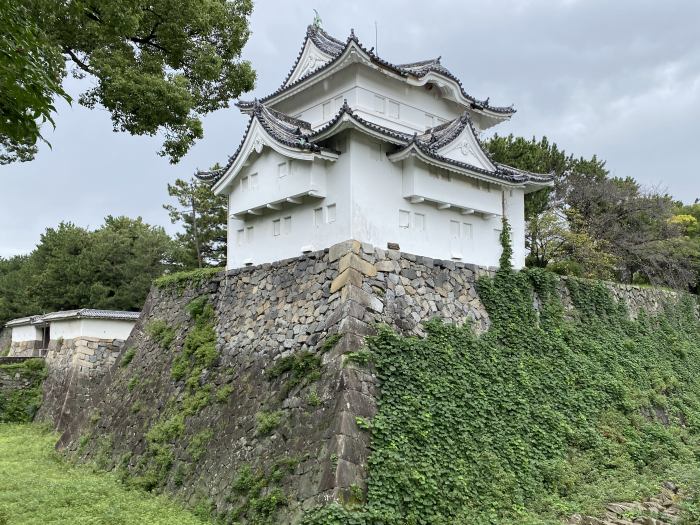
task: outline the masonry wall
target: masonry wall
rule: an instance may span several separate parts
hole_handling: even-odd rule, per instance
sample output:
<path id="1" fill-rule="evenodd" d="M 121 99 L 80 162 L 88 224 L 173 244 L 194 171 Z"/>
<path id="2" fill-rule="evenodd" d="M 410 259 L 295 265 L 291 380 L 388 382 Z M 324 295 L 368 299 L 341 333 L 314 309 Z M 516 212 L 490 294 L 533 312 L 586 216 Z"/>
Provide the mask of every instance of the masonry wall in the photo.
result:
<path id="1" fill-rule="evenodd" d="M 0 357 L 9 353 L 11 345 L 11 332 L 12 332 L 11 328 L 0 328 Z"/>
<path id="2" fill-rule="evenodd" d="M 43 402 L 36 419 L 52 424 L 56 428 L 62 428 L 65 421 L 71 419 L 93 403 L 92 395 L 100 384 L 104 376 L 113 366 L 124 344 L 124 340 L 114 339 L 99 339 L 84 337 L 69 339 L 55 339 L 50 341 L 45 357 L 48 374 L 43 384 Z"/>
<path id="3" fill-rule="evenodd" d="M 348 241 L 306 256 L 256 267 L 228 271 L 202 283 L 152 289 L 140 319 L 123 348 L 134 354 L 127 367 L 114 363 L 97 387 L 93 385 L 82 406 L 57 413 L 59 402 L 51 401 L 41 410 L 64 431 L 60 445 L 85 460 L 98 459 L 101 464 L 118 469 L 125 479 L 140 479 L 152 458 L 153 428 L 178 414 L 188 391 L 182 381 L 173 380 L 172 367 L 194 325 L 186 306 L 201 296 L 214 306 L 217 358 L 212 366 L 202 371 L 196 389 L 209 389 L 211 397 L 206 405 L 184 417 L 184 427 L 165 442 L 171 457 L 156 486 L 193 504 L 207 498 L 217 512 L 243 522 L 251 522 L 250 508 L 236 515 L 251 497 L 240 493 L 236 482 L 246 471 L 271 479 L 259 496 L 284 495 L 273 508 L 276 523 L 296 523 L 304 510 L 330 501 L 352 499 L 353 492 L 364 487 L 370 450 L 368 433 L 359 428 L 357 417 L 370 418 L 375 414 L 380 386 L 370 369 L 355 366 L 345 355 L 361 349 L 365 336 L 372 333 L 377 322 L 386 323 L 405 334 L 423 335 L 421 322 L 436 316 L 453 323 L 471 322 L 478 332 L 489 328 L 489 318 L 477 294 L 475 281 L 492 270 L 449 261 L 440 261 Z M 657 309 L 675 293 L 656 292 L 634 287 L 614 287 L 617 296 L 629 304 L 632 312 Z M 321 364 L 293 383 L 293 371 L 275 375 L 270 372 L 283 358 L 306 355 L 319 356 Z M 155 322 L 173 329 L 174 339 L 166 349 L 151 334 Z M 260 417 L 276 413 L 280 419 L 266 432 L 260 432 Z M 336 333 L 343 337 L 331 348 L 328 344 Z"/>

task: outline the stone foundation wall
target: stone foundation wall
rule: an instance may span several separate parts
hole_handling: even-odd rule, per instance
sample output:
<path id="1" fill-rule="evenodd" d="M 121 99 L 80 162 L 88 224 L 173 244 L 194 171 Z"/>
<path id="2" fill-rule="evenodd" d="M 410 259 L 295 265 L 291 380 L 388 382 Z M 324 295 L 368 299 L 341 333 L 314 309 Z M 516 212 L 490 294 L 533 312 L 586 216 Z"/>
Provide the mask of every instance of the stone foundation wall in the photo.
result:
<path id="1" fill-rule="evenodd" d="M 152 290 L 140 319 L 122 349 L 135 352 L 127 367 L 114 362 L 114 349 L 101 351 L 99 345 L 54 358 L 47 356 L 50 369 L 63 371 L 63 382 L 45 390 L 48 399 L 41 411 L 64 432 L 59 445 L 87 459 L 97 458 L 138 478 L 148 460 L 148 431 L 176 413 L 188 391 L 182 381 L 173 380 L 171 369 L 194 325 L 186 306 L 197 297 L 206 297 L 215 310 L 217 361 L 200 375 L 197 389 L 211 389 L 211 400 L 197 412 L 186 415 L 182 432 L 167 443 L 173 459 L 158 485 L 193 504 L 206 495 L 219 513 L 231 513 L 241 498 L 233 489 L 234 480 L 246 470 L 266 476 L 282 462 L 293 467 L 268 492 L 274 489 L 284 494 L 286 504 L 278 509 L 275 523 L 296 523 L 304 510 L 330 501 L 349 499 L 356 487 L 364 488 L 370 450 L 368 433 L 359 428 L 357 418 L 373 418 L 381 387 L 370 369 L 354 366 L 344 355 L 361 349 L 377 323 L 385 323 L 406 334 L 423 335 L 422 321 L 437 317 L 451 323 L 471 323 L 478 332 L 489 329 L 489 317 L 477 293 L 476 282 L 480 275 L 492 275 L 495 270 L 381 249 L 349 240 L 324 251 L 312 253 L 299 258 L 224 272 L 205 283 Z M 659 309 L 665 298 L 647 289 L 611 285 L 617 297 L 627 303 L 633 315 L 640 309 Z M 307 355 L 319 356 L 321 367 L 293 380 L 293 370 L 274 376 L 270 371 L 285 358 Z M 62 392 L 78 391 L 70 384 L 76 374 L 89 378 L 83 399 L 67 408 Z M 157 322 L 173 330 L 174 341 L 164 349 L 148 331 Z M 259 432 L 261 415 L 275 414 L 279 421 L 266 433 Z M 210 436 L 195 456 L 191 445 L 204 434 Z M 328 344 L 336 334 L 343 337 L 330 349 Z M 565 303 L 570 301 L 562 287 Z"/>
<path id="2" fill-rule="evenodd" d="M 62 421 L 81 411 L 92 403 L 92 394 L 101 382 L 104 375 L 112 368 L 124 344 L 123 340 L 106 340 L 86 338 L 77 338 L 65 340 L 51 340 L 45 353 L 45 357 L 48 373 L 43 385 L 44 393 L 42 405 L 37 415 L 37 419 L 53 424 L 57 428 L 62 428 Z"/>
<path id="3" fill-rule="evenodd" d="M 11 344 L 11 328 L 0 328 L 0 356 L 9 355 L 10 348 Z"/>
<path id="4" fill-rule="evenodd" d="M 15 341 L 11 342 L 10 347 L 9 356 L 20 357 L 41 357 L 43 354 L 41 341 Z"/>

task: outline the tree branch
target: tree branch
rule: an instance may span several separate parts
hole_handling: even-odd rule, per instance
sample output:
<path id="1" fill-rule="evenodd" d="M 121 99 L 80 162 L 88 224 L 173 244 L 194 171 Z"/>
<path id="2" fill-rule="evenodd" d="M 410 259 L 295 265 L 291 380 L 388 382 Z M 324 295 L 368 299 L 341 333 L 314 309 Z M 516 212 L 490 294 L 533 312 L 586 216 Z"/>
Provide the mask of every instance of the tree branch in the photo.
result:
<path id="1" fill-rule="evenodd" d="M 81 69 L 93 75 L 93 71 L 88 64 L 84 62 L 69 48 L 64 46 L 63 48 L 63 52 L 69 55 L 72 61 Z"/>

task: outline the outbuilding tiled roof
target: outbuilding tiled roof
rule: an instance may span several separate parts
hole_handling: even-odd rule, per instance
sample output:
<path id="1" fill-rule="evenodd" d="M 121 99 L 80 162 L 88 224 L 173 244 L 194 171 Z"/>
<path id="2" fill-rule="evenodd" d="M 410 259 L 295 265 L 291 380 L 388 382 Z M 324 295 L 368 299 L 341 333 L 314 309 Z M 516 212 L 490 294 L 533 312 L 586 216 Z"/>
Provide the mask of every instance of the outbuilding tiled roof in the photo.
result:
<path id="1" fill-rule="evenodd" d="M 76 309 L 56 312 L 14 319 L 6 323 L 7 327 L 17 326 L 43 324 L 53 321 L 72 319 L 93 319 L 116 320 L 131 320 L 135 321 L 140 317 L 140 312 L 122 311 L 91 309 Z"/>

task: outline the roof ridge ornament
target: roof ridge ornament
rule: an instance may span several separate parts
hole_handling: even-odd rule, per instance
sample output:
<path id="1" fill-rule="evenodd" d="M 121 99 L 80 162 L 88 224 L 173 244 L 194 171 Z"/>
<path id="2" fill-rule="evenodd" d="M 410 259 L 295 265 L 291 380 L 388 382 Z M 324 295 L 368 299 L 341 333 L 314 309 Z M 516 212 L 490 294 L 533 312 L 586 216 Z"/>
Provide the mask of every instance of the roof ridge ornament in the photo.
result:
<path id="1" fill-rule="evenodd" d="M 314 28 L 320 29 L 322 25 L 322 20 L 317 10 L 313 8 L 314 14 L 315 12 L 314 18 L 312 24 Z"/>

